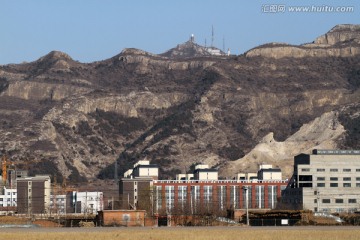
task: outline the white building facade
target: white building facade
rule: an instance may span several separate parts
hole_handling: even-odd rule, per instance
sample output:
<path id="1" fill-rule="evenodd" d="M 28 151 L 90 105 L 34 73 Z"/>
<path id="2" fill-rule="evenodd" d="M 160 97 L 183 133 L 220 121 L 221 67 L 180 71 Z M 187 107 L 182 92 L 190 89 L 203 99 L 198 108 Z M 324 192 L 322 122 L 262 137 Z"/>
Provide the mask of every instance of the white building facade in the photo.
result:
<path id="1" fill-rule="evenodd" d="M 4 187 L 2 193 L 2 195 L 0 195 L 0 207 L 16 207 L 17 205 L 17 189 L 12 189 Z"/>
<path id="2" fill-rule="evenodd" d="M 93 214 L 97 214 L 98 211 L 100 211 L 104 210 L 104 204 L 103 193 L 101 192 L 73 192 L 73 202 L 75 209 L 75 213 Z"/>

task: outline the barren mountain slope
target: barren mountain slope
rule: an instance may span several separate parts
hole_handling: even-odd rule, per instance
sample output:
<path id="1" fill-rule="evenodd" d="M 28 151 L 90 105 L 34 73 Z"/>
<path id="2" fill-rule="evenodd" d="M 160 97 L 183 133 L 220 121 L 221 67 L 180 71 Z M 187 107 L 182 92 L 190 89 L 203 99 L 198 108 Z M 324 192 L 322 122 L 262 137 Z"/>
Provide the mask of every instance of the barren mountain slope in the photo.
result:
<path id="1" fill-rule="evenodd" d="M 224 57 L 202 55 L 200 50 L 193 57 L 189 49 L 182 49 L 188 53 L 184 55 L 156 55 L 135 49 L 126 49 L 119 54 L 107 60 L 86 64 L 75 61 L 65 53 L 52 52 L 34 62 L 21 64 L 0 66 L 0 146 L 19 168 L 29 168 L 31 173 L 47 173 L 56 174 L 59 182 L 63 176 L 71 182 L 85 181 L 90 179 L 114 177 L 114 163 L 117 159 L 120 175 L 138 159 L 147 159 L 160 165 L 162 177 L 174 177 L 175 173 L 187 171 L 194 163 L 203 162 L 219 168 L 222 175 L 227 177 L 235 172 L 254 169 L 253 153 L 257 153 L 256 162 L 270 162 L 288 169 L 291 161 L 279 162 L 299 152 L 308 150 L 315 146 L 353 148 L 359 147 L 358 113 L 360 77 L 360 56 L 352 50 L 354 54 L 297 57 L 288 53 L 285 57 L 253 56 L 247 55 Z M 355 26 L 333 28 L 338 37 L 325 47 L 327 52 L 340 47 L 358 48 L 359 31 Z M 336 124 L 336 133 L 328 130 L 327 124 L 333 120 Z M 313 131 L 323 132 L 314 136 Z M 319 40 L 312 44 L 324 44 Z M 342 33 L 352 37 L 341 37 Z M 273 133 L 274 139 L 268 133 Z"/>

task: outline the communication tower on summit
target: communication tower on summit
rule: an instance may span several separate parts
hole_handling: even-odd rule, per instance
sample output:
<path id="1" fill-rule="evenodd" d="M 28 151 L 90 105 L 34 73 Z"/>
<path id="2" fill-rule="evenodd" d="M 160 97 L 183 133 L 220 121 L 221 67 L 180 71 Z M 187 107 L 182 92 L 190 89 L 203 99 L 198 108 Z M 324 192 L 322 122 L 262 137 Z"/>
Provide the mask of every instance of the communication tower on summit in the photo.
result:
<path id="1" fill-rule="evenodd" d="M 195 42 L 195 38 L 194 34 L 191 34 L 190 40 L 193 44 Z"/>
<path id="2" fill-rule="evenodd" d="M 212 24 L 212 38 L 211 47 L 215 46 L 214 45 L 214 28 Z"/>
<path id="3" fill-rule="evenodd" d="M 223 52 L 225 52 L 225 37 L 223 37 Z"/>

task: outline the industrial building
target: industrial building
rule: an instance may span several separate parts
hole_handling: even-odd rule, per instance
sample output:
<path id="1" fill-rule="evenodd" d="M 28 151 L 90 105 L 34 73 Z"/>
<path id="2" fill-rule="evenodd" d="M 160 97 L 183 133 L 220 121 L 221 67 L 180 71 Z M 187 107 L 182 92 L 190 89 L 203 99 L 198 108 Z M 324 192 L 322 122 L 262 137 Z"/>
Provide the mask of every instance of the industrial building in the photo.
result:
<path id="1" fill-rule="evenodd" d="M 301 154 L 294 157 L 294 172 L 289 184 L 282 194 L 281 206 L 285 209 L 298 209 L 311 210 L 315 212 L 352 212 L 359 211 L 360 207 L 360 150 L 314 150 L 312 154 Z"/>
<path id="2" fill-rule="evenodd" d="M 237 179 L 229 180 L 219 180 L 217 170 L 211 168 L 207 165 L 197 165 L 193 174 L 180 174 L 176 176 L 176 180 L 158 180 L 158 175 L 150 175 L 158 172 L 158 167 L 146 161 L 140 168 L 138 163 L 134 165 L 134 169 L 139 168 L 143 169 L 142 175 L 137 171 L 127 171 L 124 175 L 120 182 L 120 197 L 123 209 L 142 209 L 151 211 L 154 214 L 188 214 L 186 215 L 199 214 L 205 212 L 225 212 L 230 209 L 235 209 L 246 208 L 246 200 L 244 186 L 248 191 L 248 207 L 255 209 L 270 209 L 275 208 L 282 189 L 286 189 L 287 181 L 281 179 L 281 173 L 280 169 L 275 169 L 270 165 L 264 165 L 256 175 L 262 178 L 257 177 L 250 180 L 241 180 Z"/>

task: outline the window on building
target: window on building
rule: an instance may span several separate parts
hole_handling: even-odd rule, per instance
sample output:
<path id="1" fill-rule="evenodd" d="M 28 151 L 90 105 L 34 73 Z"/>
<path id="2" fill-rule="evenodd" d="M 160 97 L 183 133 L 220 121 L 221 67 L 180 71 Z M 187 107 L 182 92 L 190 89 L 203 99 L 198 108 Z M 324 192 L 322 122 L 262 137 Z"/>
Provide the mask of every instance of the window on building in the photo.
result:
<path id="1" fill-rule="evenodd" d="M 345 177 L 344 176 L 343 181 L 351 181 L 351 177 Z"/>
<path id="2" fill-rule="evenodd" d="M 255 191 L 256 207 L 259 208 L 264 208 L 265 202 L 264 186 L 257 186 L 255 187 Z"/>
<path id="3" fill-rule="evenodd" d="M 360 187 L 360 183 L 356 183 L 356 187 Z"/>
<path id="4" fill-rule="evenodd" d="M 356 169 L 356 172 L 360 172 L 360 169 Z"/>
<path id="5" fill-rule="evenodd" d="M 312 181 L 312 175 L 299 175 L 299 181 Z"/>
<path id="6" fill-rule="evenodd" d="M 218 194 L 218 198 L 219 208 L 222 210 L 226 209 L 226 196 L 227 198 L 226 191 L 226 186 L 218 186 L 217 189 Z"/>
<path id="7" fill-rule="evenodd" d="M 330 181 L 338 181 L 338 178 L 336 177 L 330 177 Z"/>
<path id="8" fill-rule="evenodd" d="M 330 187 L 338 187 L 338 183 L 330 183 Z"/>
<path id="9" fill-rule="evenodd" d="M 277 201 L 277 192 L 278 186 L 268 186 L 268 207 L 271 208 L 275 208 Z"/>
<path id="10" fill-rule="evenodd" d="M 192 204 L 191 209 L 194 213 L 198 213 L 197 212 L 200 206 L 200 186 L 194 185 L 196 186 L 191 186 L 191 198 Z"/>
<path id="11" fill-rule="evenodd" d="M 343 169 L 343 172 L 351 172 L 351 169 Z"/>
<path id="12" fill-rule="evenodd" d="M 360 177 L 356 177 L 356 181 L 360 181 Z"/>
<path id="13" fill-rule="evenodd" d="M 321 168 L 322 169 L 317 169 L 317 172 L 325 172 L 325 169 Z"/>
<path id="14" fill-rule="evenodd" d="M 317 183 L 317 187 L 325 187 L 325 183 Z"/>
<path id="15" fill-rule="evenodd" d="M 330 169 L 330 172 L 338 172 L 338 169 Z"/>
<path id="16" fill-rule="evenodd" d="M 335 203 L 343 203 L 344 202 L 343 199 L 335 199 Z"/>
<path id="17" fill-rule="evenodd" d="M 314 199 L 314 203 L 317 203 L 317 199 Z"/>
<path id="18" fill-rule="evenodd" d="M 336 207 L 335 212 L 340 212 L 338 213 L 344 212 L 344 209 L 342 208 L 337 208 Z"/>
<path id="19" fill-rule="evenodd" d="M 317 180 L 320 181 L 325 181 L 325 177 L 317 177 Z"/>
<path id="20" fill-rule="evenodd" d="M 309 172 L 310 170 L 310 168 L 302 168 L 301 171 L 304 172 Z"/>
<path id="21" fill-rule="evenodd" d="M 322 203 L 327 203 L 325 204 L 330 203 L 330 199 L 322 199 Z"/>
<path id="22" fill-rule="evenodd" d="M 187 198 L 187 186 L 178 186 L 178 202 L 182 210 L 183 210 L 186 204 Z"/>
<path id="23" fill-rule="evenodd" d="M 230 186 L 230 203 L 232 206 L 232 207 L 236 208 L 238 207 L 239 199 L 239 193 L 240 189 L 239 186 Z"/>
<path id="24" fill-rule="evenodd" d="M 343 183 L 343 187 L 351 187 L 351 183 Z"/>
<path id="25" fill-rule="evenodd" d="M 163 199 L 162 192 L 162 186 L 156 186 L 155 191 L 155 197 L 154 195 L 156 203 L 155 205 L 156 209 L 156 213 L 157 212 L 162 209 L 162 197 Z"/>
<path id="26" fill-rule="evenodd" d="M 212 203 L 213 187 L 211 186 L 204 186 L 203 189 L 203 198 L 205 206 L 208 210 L 212 208 Z"/>
<path id="27" fill-rule="evenodd" d="M 355 199 L 348 199 L 348 203 L 357 203 L 357 200 Z"/>
<path id="28" fill-rule="evenodd" d="M 299 183 L 299 186 L 300 188 L 305 187 L 312 187 L 312 183 Z"/>

